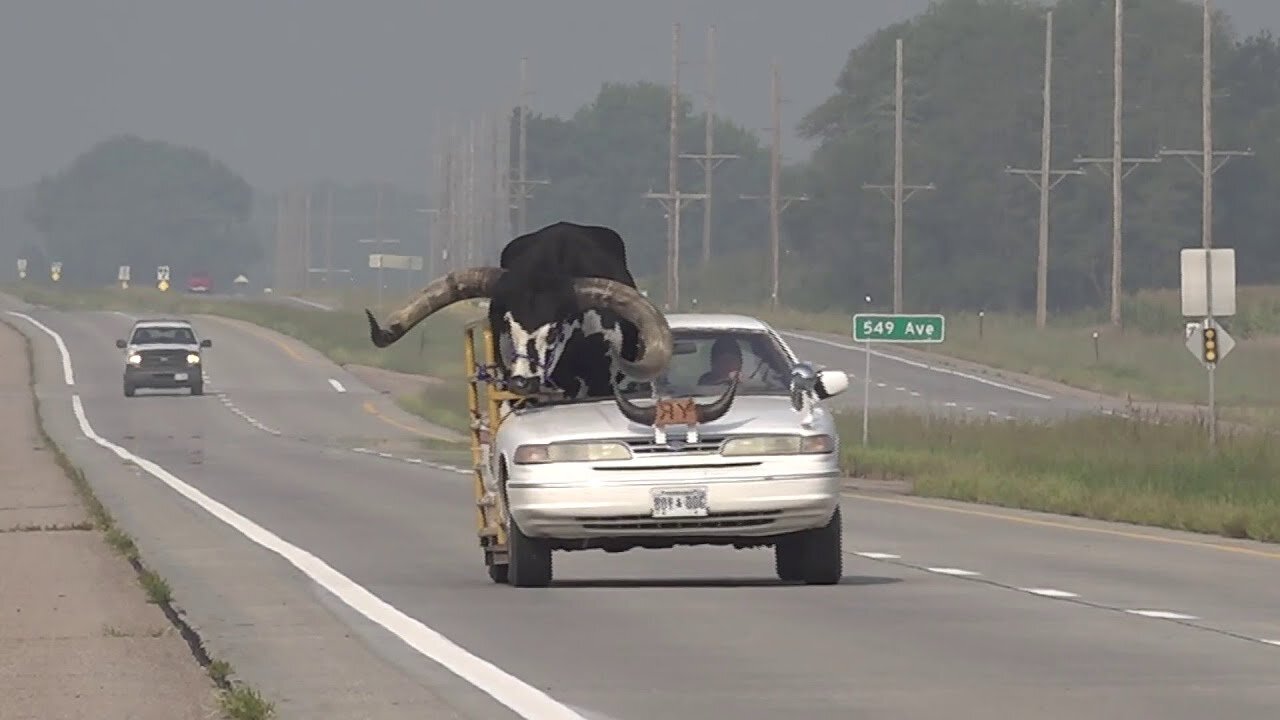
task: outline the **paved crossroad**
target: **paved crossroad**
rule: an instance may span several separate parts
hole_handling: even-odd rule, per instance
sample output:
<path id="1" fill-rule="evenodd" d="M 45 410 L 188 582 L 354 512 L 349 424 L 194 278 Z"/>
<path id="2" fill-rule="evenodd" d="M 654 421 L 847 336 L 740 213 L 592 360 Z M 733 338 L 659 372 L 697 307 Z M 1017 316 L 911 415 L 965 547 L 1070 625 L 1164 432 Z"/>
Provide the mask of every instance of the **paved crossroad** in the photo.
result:
<path id="1" fill-rule="evenodd" d="M 162 573 L 210 646 L 296 717 L 521 717 L 610 718 L 951 718 L 958 715 L 1021 718 L 1268 717 L 1280 703 L 1280 644 L 1279 600 L 1277 547 L 889 495 L 851 495 L 845 500 L 847 577 L 836 587 L 786 586 L 775 581 L 769 552 L 716 549 L 558 554 L 556 587 L 529 591 L 493 585 L 482 570 L 465 474 L 435 464 L 416 440 L 424 427 L 322 357 L 262 328 L 200 320 L 215 346 L 209 353 L 210 396 L 121 396 L 119 356 L 112 343 L 129 321 L 111 313 L 59 313 L 10 305 L 61 338 L 71 363 L 65 368 L 55 339 L 23 317 L 3 316 L 34 338 L 40 370 L 38 389 L 49 426 Z M 558 713 L 538 715 L 527 709 L 540 703 Z M 998 401 L 1032 403 L 1014 391 Z M 102 441 L 85 440 L 86 426 Z"/>

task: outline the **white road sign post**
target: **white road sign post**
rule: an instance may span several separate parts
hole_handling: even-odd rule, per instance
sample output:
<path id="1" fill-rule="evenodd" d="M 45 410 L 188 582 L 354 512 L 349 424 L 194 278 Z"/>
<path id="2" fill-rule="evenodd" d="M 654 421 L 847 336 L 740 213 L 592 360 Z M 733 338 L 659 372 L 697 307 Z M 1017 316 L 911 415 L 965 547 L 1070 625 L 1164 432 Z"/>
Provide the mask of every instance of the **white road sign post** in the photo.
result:
<path id="1" fill-rule="evenodd" d="M 63 263 L 60 261 L 54 261 L 50 267 L 51 277 L 54 282 L 58 282 L 62 274 L 62 269 Z"/>
<path id="2" fill-rule="evenodd" d="M 158 289 L 163 292 L 169 288 L 170 282 L 170 267 L 166 265 L 157 266 L 157 277 Z"/>
<path id="3" fill-rule="evenodd" d="M 118 276 L 118 281 L 121 283 L 122 289 L 127 289 L 129 284 L 131 269 L 129 265 L 123 265 L 119 267 Z"/>
<path id="4" fill-rule="evenodd" d="M 1181 291 L 1182 309 L 1184 317 L 1202 317 L 1203 321 L 1197 326 L 1190 326 L 1186 346 L 1205 366 L 1208 376 L 1209 431 L 1211 447 L 1216 447 L 1216 417 L 1215 372 L 1217 365 L 1235 345 L 1234 339 L 1216 323 L 1215 317 L 1228 317 L 1236 315 L 1235 251 L 1230 248 L 1188 248 L 1181 250 Z"/>
<path id="5" fill-rule="evenodd" d="M 27 272 L 27 258 L 17 258 L 17 267 L 19 279 L 25 279 Z"/>

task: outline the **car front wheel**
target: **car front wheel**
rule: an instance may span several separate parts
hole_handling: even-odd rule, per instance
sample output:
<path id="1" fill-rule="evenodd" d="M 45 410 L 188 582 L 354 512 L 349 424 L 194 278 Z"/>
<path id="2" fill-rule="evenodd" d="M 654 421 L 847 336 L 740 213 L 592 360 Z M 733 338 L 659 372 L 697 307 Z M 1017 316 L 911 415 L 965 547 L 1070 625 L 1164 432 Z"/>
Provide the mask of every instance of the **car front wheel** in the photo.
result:
<path id="1" fill-rule="evenodd" d="M 796 543 L 797 548 L 794 568 L 786 568 L 798 574 L 797 578 L 807 584 L 820 585 L 838 584 L 842 576 L 842 518 L 838 505 L 828 523 L 822 527 L 804 532 Z"/>
<path id="2" fill-rule="evenodd" d="M 507 535 L 508 557 L 507 575 L 509 584 L 515 587 L 545 587 L 550 584 L 553 574 L 552 551 L 548 543 L 544 540 L 527 536 L 520 529 L 517 523 L 509 517 L 507 524 Z"/>

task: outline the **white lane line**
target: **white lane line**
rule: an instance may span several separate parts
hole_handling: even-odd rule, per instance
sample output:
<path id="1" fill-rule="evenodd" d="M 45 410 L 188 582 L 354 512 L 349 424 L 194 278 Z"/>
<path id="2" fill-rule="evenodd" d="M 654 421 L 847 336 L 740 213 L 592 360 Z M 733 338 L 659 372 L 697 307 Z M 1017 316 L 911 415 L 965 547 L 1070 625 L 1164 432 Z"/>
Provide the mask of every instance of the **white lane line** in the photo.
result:
<path id="1" fill-rule="evenodd" d="M 1261 642 L 1272 645 L 1280 646 L 1280 640 L 1270 639 L 1261 639 Z"/>
<path id="2" fill-rule="evenodd" d="M 947 575 L 956 576 L 975 576 L 980 575 L 980 573 L 959 568 L 943 567 L 926 567 L 925 569 L 930 572 Z"/>
<path id="3" fill-rule="evenodd" d="M 536 688 L 507 673 L 491 663 L 470 653 L 433 629 L 397 609 L 340 573 L 316 556 L 288 542 L 190 485 L 152 461 L 141 457 L 97 434 L 88 421 L 79 393 L 72 393 L 72 410 L 84 436 L 122 459 L 135 464 L 192 502 L 263 547 L 283 557 L 308 577 L 365 617 L 386 629 L 423 655 L 442 665 L 527 720 L 586 720 L 583 716 Z M 54 338 L 61 354 L 68 385 L 73 385 L 70 356 L 60 335 L 27 316 L 9 311 L 14 315 L 22 317 Z"/>
<path id="4" fill-rule="evenodd" d="M 1078 594 L 1066 591 L 1050 588 L 1017 588 L 1021 591 L 1046 597 L 1063 598 L 1073 598 L 1078 597 Z"/>
<path id="5" fill-rule="evenodd" d="M 134 316 L 121 311 L 113 310 L 111 312 L 132 322 L 137 320 Z"/>
<path id="6" fill-rule="evenodd" d="M 788 331 L 780 331 L 780 334 L 841 349 L 862 352 L 869 352 L 874 356 L 892 360 L 911 366 L 926 370 L 955 376 L 1013 392 L 1019 393 L 1044 400 L 1053 400 L 1053 396 L 1010 385 L 949 368 L 943 368 L 872 350 L 861 347 Z"/>
<path id="7" fill-rule="evenodd" d="M 993 417 L 999 417 L 1000 414 L 996 411 L 988 411 L 988 414 Z"/>
<path id="8" fill-rule="evenodd" d="M 899 386 L 894 388 L 896 389 L 895 390 L 904 392 L 907 390 L 903 387 Z"/>
<path id="9" fill-rule="evenodd" d="M 331 386 L 339 393 L 346 393 L 346 388 L 339 381 L 333 378 L 329 378 L 328 381 Z"/>
<path id="10" fill-rule="evenodd" d="M 911 390 L 910 395 L 914 397 L 920 397 L 921 393 L 917 391 L 912 391 Z"/>
<path id="11" fill-rule="evenodd" d="M 65 385 L 70 386 L 75 386 L 74 375 L 69 352 L 62 337 L 53 330 L 26 314 L 13 311 L 7 311 L 10 315 L 24 319 L 45 333 L 53 339 L 60 353 Z"/>
<path id="12" fill-rule="evenodd" d="M 1131 614 L 1160 619 L 1183 620 L 1195 620 L 1199 619 L 1198 617 L 1170 611 L 1145 609 L 1126 609 L 1125 612 Z"/>
<path id="13" fill-rule="evenodd" d="M 878 552 L 856 552 L 855 554 L 866 558 L 878 560 L 896 559 L 900 559 L 900 555 Z"/>
<path id="14" fill-rule="evenodd" d="M 876 383 L 877 387 L 878 387 L 882 388 L 887 386 L 886 383 L 882 382 L 878 382 Z"/>
<path id="15" fill-rule="evenodd" d="M 957 403 L 955 402 L 946 402 L 945 405 L 947 407 L 957 407 Z"/>

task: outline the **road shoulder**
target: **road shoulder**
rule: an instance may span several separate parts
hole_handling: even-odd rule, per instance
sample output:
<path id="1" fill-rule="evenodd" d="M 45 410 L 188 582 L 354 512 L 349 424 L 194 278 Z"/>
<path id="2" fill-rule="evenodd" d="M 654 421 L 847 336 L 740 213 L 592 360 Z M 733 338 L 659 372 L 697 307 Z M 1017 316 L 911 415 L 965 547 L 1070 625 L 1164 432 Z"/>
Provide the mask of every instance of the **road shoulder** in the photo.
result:
<path id="1" fill-rule="evenodd" d="M 0 709 L 4 717 L 127 717 L 142 720 L 204 720 L 217 712 L 217 689 L 191 653 L 190 648 L 159 606 L 150 602 L 133 567 L 107 545 L 102 527 L 98 527 L 38 426 L 31 394 L 31 373 L 23 336 L 6 324 L 0 326 L 0 425 L 7 430 L 0 437 L 0 603 L 5 620 L 0 625 Z"/>

